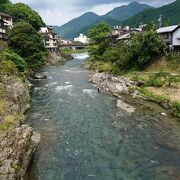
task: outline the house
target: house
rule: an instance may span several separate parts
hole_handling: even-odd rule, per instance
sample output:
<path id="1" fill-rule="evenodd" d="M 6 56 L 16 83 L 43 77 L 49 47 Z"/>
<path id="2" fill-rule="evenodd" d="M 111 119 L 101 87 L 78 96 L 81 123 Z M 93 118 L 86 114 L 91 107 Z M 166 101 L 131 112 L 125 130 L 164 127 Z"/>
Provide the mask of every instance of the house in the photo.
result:
<path id="1" fill-rule="evenodd" d="M 13 22 L 12 17 L 6 14 L 0 12 L 0 39 L 7 40 L 7 37 L 6 32 L 9 27 L 10 30 L 13 26 Z"/>
<path id="2" fill-rule="evenodd" d="M 0 19 L 2 19 L 6 24 L 4 25 L 8 28 L 12 29 L 13 25 L 13 20 L 11 16 L 7 14 L 3 13 L 0 12 Z"/>
<path id="3" fill-rule="evenodd" d="M 130 33 L 126 33 L 122 35 L 117 38 L 117 42 L 118 41 L 128 42 L 131 37 L 131 34 Z"/>
<path id="4" fill-rule="evenodd" d="M 58 35 L 57 37 L 57 33 L 54 32 L 52 26 L 48 26 L 46 27 L 41 27 L 39 33 L 40 34 L 42 35 L 44 42 L 45 47 L 51 51 L 52 52 L 53 52 L 57 51 L 59 40 Z"/>
<path id="5" fill-rule="evenodd" d="M 74 38 L 74 42 L 79 42 L 83 44 L 88 44 L 89 42 L 89 41 L 88 37 L 82 34 L 81 33 L 78 37 Z"/>
<path id="6" fill-rule="evenodd" d="M 172 26 L 164 27 L 158 29 L 157 32 L 162 40 L 166 43 L 167 47 L 173 47 L 173 49 L 178 50 L 180 50 L 180 25 L 176 25 Z"/>
<path id="7" fill-rule="evenodd" d="M 5 27 L 6 22 L 1 19 L 0 20 L 0 39 L 4 39 L 3 40 L 7 39 L 6 32 L 6 25 Z"/>
<path id="8" fill-rule="evenodd" d="M 119 36 L 116 40 L 118 41 L 122 41 L 126 43 L 128 43 L 130 39 L 132 34 L 140 34 L 144 31 L 140 28 L 128 28 L 130 29 L 126 29 L 126 31 L 123 31 L 125 32 L 120 35 Z"/>

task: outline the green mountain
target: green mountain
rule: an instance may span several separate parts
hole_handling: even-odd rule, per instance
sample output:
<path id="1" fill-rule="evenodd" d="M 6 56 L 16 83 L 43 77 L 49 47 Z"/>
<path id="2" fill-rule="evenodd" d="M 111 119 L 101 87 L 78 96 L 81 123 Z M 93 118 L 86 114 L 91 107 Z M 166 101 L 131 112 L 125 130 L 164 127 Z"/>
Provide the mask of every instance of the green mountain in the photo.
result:
<path id="1" fill-rule="evenodd" d="M 145 4 L 141 4 L 137 2 L 133 2 L 128 5 L 121 6 L 113 9 L 113 10 L 109 12 L 105 15 L 102 16 L 94 23 L 81 29 L 79 32 L 79 33 L 88 34 L 89 29 L 90 29 L 96 25 L 96 24 L 100 22 L 104 22 L 110 25 L 111 26 L 119 25 L 125 20 L 134 15 L 139 13 L 140 12 L 145 11 L 143 10 L 148 9 L 153 8 Z"/>
<path id="2" fill-rule="evenodd" d="M 136 14 L 143 11 L 143 10 L 151 8 L 151 7 L 145 4 L 141 4 L 137 2 L 133 2 L 128 5 L 121 6 L 116 8 L 109 12 L 105 15 L 101 16 L 99 16 L 94 13 L 88 13 L 84 14 L 84 15 L 72 20 L 64 25 L 60 27 L 56 26 L 54 26 L 54 30 L 62 37 L 65 39 L 72 39 L 80 33 L 83 32 L 81 33 L 87 34 L 88 30 L 96 24 L 100 22 L 105 22 L 112 26 L 120 24 L 120 22 L 121 22 L 130 17 L 131 17 Z"/>
<path id="3" fill-rule="evenodd" d="M 153 21 L 156 23 L 158 19 L 159 16 L 162 15 L 162 20 L 164 25 L 168 25 L 179 24 L 180 22 L 180 0 L 176 0 L 176 1 L 170 4 L 154 9 L 149 9 L 142 12 L 134 16 L 123 22 L 123 25 L 137 26 L 138 25 L 142 22 L 143 23 L 147 23 Z"/>
<path id="4" fill-rule="evenodd" d="M 138 13 L 143 11 L 143 10 L 151 8 L 150 6 L 145 4 L 141 4 L 137 2 L 133 2 L 128 5 L 126 5 L 115 8 L 111 11 L 105 15 L 100 18 L 104 19 L 109 18 L 119 21 L 123 21 L 133 16 Z"/>
<path id="5" fill-rule="evenodd" d="M 79 17 L 72 20 L 60 27 L 59 26 L 55 26 L 53 27 L 55 32 L 59 33 L 58 34 L 65 39 L 72 39 L 76 36 L 77 36 L 80 30 L 81 29 L 95 22 L 99 19 L 99 16 L 96 14 L 92 12 L 87 12 L 89 13 L 86 13 Z"/>

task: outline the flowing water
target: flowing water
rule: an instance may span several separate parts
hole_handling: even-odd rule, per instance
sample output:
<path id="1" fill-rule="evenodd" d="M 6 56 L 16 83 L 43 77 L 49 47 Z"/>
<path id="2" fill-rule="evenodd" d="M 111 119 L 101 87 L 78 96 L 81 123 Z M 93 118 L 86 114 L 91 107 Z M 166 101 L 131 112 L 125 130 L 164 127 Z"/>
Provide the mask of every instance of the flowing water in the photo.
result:
<path id="1" fill-rule="evenodd" d="M 32 106 L 28 120 L 29 124 L 42 135 L 42 140 L 34 156 L 30 167 L 25 178 L 27 180 L 149 180 L 153 179 L 164 180 L 179 179 L 180 166 L 179 137 L 179 125 L 174 121 L 170 123 L 171 119 L 167 117 L 162 117 L 159 113 L 153 112 L 137 112 L 134 116 L 130 116 L 123 111 L 115 109 L 115 98 L 102 92 L 98 93 L 97 88 L 88 82 L 88 71 L 84 70 L 80 66 L 87 56 L 86 54 L 76 54 L 75 60 L 67 62 L 65 65 L 45 68 L 44 71 L 48 77 L 46 80 L 35 81 L 35 87 L 32 98 Z"/>

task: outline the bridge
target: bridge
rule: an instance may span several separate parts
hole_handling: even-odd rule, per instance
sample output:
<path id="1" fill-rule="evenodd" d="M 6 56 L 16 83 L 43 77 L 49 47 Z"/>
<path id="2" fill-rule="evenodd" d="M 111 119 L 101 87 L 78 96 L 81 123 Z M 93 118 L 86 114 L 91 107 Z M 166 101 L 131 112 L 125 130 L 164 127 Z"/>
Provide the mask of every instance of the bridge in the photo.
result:
<path id="1" fill-rule="evenodd" d="M 75 49 L 80 49 L 84 48 L 88 46 L 88 44 L 76 43 L 70 43 L 66 44 L 68 43 L 64 44 L 60 43 L 59 46 L 60 49 L 66 48 Z"/>

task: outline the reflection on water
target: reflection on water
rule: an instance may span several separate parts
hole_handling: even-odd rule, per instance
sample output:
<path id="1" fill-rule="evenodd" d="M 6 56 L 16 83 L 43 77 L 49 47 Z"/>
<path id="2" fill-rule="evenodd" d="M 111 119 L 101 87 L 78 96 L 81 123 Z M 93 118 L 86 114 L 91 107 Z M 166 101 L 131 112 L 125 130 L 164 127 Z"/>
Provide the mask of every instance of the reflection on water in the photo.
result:
<path id="1" fill-rule="evenodd" d="M 170 123 L 168 117 L 162 117 L 154 112 L 140 112 L 132 117 L 128 115 L 123 111 L 115 109 L 114 97 L 101 93 L 97 93 L 97 90 L 92 84 L 88 83 L 88 72 L 79 67 L 88 54 L 76 54 L 75 60 L 67 62 L 64 66 L 49 67 L 44 70 L 48 77 L 46 80 L 35 82 L 36 86 L 33 95 L 32 108 L 29 117 L 29 122 L 42 136 L 42 140 L 34 157 L 30 168 L 25 179 L 28 180 L 105 180 L 146 180 L 153 179 L 164 180 L 179 179 L 180 166 L 179 137 L 179 125 L 174 122 Z"/>

